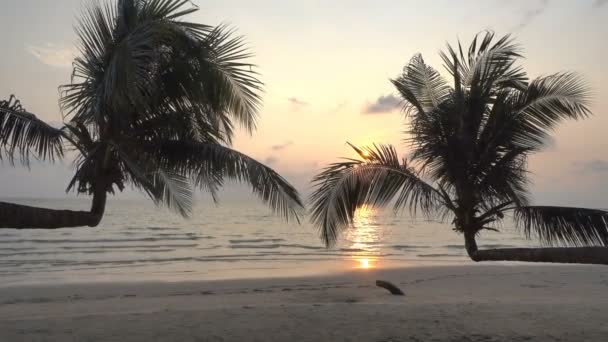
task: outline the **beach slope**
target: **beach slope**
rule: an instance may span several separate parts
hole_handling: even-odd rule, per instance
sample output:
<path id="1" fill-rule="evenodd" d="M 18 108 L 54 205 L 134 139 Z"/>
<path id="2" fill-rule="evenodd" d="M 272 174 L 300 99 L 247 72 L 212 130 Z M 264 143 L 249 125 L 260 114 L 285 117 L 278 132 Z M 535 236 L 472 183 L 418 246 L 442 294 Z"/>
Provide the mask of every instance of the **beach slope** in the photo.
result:
<path id="1" fill-rule="evenodd" d="M 323 277 L 168 283 L 78 284 L 47 286 L 0 287 L 0 341 L 309 341 L 369 341 L 386 342 L 409 341 L 608 341 L 608 267 L 582 266 L 493 265 L 455 266 L 382 270 L 365 270 Z M 394 296 L 374 284 L 376 279 L 388 280 L 401 287 L 407 296 Z"/>

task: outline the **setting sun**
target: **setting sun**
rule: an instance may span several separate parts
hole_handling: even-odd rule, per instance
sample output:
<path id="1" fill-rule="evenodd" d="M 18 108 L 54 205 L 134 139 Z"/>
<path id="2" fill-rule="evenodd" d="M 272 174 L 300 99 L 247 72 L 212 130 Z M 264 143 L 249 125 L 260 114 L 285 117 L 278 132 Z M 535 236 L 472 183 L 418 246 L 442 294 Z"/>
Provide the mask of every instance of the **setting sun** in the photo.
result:
<path id="1" fill-rule="evenodd" d="M 371 267 L 370 260 L 368 259 L 359 259 L 360 264 L 360 268 L 362 268 L 366 269 Z"/>
<path id="2" fill-rule="evenodd" d="M 374 208 L 366 205 L 362 205 L 357 208 L 355 212 L 354 217 L 355 221 L 368 220 L 370 219 L 370 215 L 371 217 L 374 213 Z"/>

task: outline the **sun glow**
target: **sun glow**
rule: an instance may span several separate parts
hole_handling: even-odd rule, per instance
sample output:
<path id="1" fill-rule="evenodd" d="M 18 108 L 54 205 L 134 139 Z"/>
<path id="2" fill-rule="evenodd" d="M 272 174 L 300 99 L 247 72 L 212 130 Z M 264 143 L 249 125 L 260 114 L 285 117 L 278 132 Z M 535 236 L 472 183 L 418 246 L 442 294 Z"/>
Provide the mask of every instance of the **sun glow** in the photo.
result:
<path id="1" fill-rule="evenodd" d="M 379 232 L 380 230 L 375 221 L 376 210 L 373 207 L 364 205 L 357 208 L 354 214 L 353 221 L 353 226 L 348 231 L 347 239 L 350 243 L 348 247 L 353 250 L 352 260 L 355 264 L 354 267 L 361 270 L 377 268 L 376 264 L 378 260 L 376 256 L 377 250 L 377 244 L 380 238 Z"/>
<path id="2" fill-rule="evenodd" d="M 366 269 L 373 268 L 373 261 L 367 258 L 360 258 L 362 259 L 357 259 L 359 263 L 359 268 L 364 269 Z"/>
<path id="3" fill-rule="evenodd" d="M 366 205 L 364 205 L 357 208 L 354 214 L 354 217 L 355 225 L 367 226 L 371 224 L 371 217 L 375 212 L 373 208 Z"/>

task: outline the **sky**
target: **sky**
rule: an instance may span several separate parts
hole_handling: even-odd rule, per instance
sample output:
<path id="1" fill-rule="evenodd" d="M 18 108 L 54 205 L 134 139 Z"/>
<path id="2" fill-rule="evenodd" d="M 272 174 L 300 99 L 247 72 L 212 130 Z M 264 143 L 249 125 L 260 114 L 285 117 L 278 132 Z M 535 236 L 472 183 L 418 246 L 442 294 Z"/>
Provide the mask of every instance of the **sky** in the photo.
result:
<path id="1" fill-rule="evenodd" d="M 402 155 L 409 153 L 403 142 L 405 123 L 389 79 L 396 77 L 414 53 L 422 53 L 427 63 L 444 73 L 438 53 L 448 43 L 456 43 L 459 38 L 466 46 L 477 32 L 490 29 L 501 35 L 511 32 L 523 47 L 526 58 L 522 63 L 532 78 L 568 69 L 582 74 L 593 90 L 592 118 L 584 121 L 563 123 L 555 132 L 555 140 L 547 150 L 530 158 L 529 167 L 533 174 L 532 190 L 535 203 L 608 208 L 608 71 L 608 0 L 464 1 L 338 0 L 331 1 L 235 0 L 192 0 L 201 10 L 189 16 L 191 21 L 215 25 L 226 22 L 245 36 L 265 86 L 257 131 L 252 135 L 240 131 L 233 147 L 272 166 L 306 194 L 310 189 L 309 179 L 323 166 L 342 157 L 353 156 L 346 142 L 364 145 L 374 142 L 395 144 Z M 3 0 L 3 10 L 0 14 L 0 38 L 3 54 L 0 60 L 0 98 L 16 94 L 27 109 L 48 122 L 57 123 L 63 120 L 58 105 L 58 86 L 69 82 L 76 38 L 73 27 L 85 1 L 77 0 Z M 28 169 L 0 164 L 0 197 L 63 197 L 72 172 L 70 160 L 52 165 L 35 163 Z M 141 195 L 128 192 L 127 197 Z"/>

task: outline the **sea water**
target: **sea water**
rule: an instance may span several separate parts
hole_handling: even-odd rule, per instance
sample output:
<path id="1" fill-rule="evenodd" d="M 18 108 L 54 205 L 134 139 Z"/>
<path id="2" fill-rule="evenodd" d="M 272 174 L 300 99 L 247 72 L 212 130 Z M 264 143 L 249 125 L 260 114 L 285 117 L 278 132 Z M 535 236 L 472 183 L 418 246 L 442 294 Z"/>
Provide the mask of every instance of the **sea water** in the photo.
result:
<path id="1" fill-rule="evenodd" d="M 0 286 L 21 284 L 105 281 L 134 281 L 155 280 L 168 281 L 297 276 L 341 272 L 356 269 L 383 267 L 402 267 L 456 263 L 470 263 L 463 246 L 463 237 L 454 231 L 448 222 L 437 222 L 408 216 L 407 212 L 396 214 L 391 210 L 364 208 L 358 211 L 354 226 L 345 230 L 335 246 L 328 248 L 321 242 L 318 229 L 310 224 L 308 216 L 303 216 L 301 223 L 287 222 L 254 199 L 222 201 L 219 205 L 206 202 L 196 203 L 192 216 L 186 219 L 148 201 L 111 199 L 108 203 L 105 215 L 99 226 L 49 230 L 0 230 Z M 524 239 L 507 219 L 500 232 L 484 232 L 479 239 L 480 248 L 527 246 L 535 243 Z M 36 206 L 65 209 L 87 209 L 89 202 L 85 200 L 47 200 L 19 199 L 12 202 Z"/>

